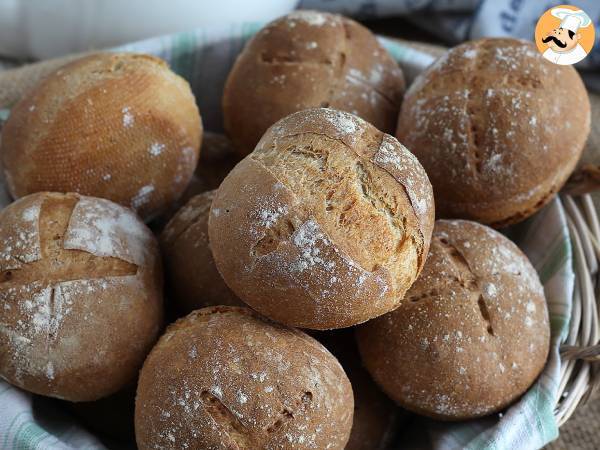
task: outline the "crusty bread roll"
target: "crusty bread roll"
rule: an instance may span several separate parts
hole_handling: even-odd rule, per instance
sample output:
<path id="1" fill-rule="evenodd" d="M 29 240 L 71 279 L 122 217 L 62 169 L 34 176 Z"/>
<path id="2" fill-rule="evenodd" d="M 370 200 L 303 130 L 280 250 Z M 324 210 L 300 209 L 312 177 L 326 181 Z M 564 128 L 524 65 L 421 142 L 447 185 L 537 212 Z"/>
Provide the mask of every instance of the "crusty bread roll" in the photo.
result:
<path id="1" fill-rule="evenodd" d="M 134 380 L 162 325 L 162 274 L 156 239 L 132 211 L 107 200 L 81 196 L 74 194 L 37 193 L 14 202 L 0 213 L 0 298 L 3 306 L 0 310 L 0 376 L 16 386 L 35 393 L 75 401 L 91 401 L 111 394 Z"/>
<path id="2" fill-rule="evenodd" d="M 15 199 L 37 191 L 75 192 L 105 198 L 133 208 L 145 219 L 160 212 L 181 195 L 188 183 L 197 164 L 202 128 L 198 110 L 187 82 L 172 72 L 162 60 L 146 55 L 105 53 L 82 58 L 65 66 L 49 76 L 15 106 L 2 131 L 1 157 L 10 191 Z"/>
<path id="3" fill-rule="evenodd" d="M 216 191 L 212 190 L 195 196 L 182 208 L 175 215 L 167 225 L 160 236 L 160 241 L 170 294 L 170 299 L 174 304 L 179 313 L 186 314 L 194 310 L 207 306 L 220 305 L 243 306 L 243 304 L 227 286 L 216 268 L 209 243 L 208 234 L 208 223 L 210 207 Z"/>
<path id="4" fill-rule="evenodd" d="M 227 79 L 223 95 L 223 109 L 225 129 L 242 155 L 250 153 L 268 127 L 278 120 L 296 111 L 316 107 L 329 107 L 354 113 L 371 123 L 380 130 L 392 134 L 395 129 L 399 109 L 405 84 L 401 69 L 368 29 L 354 21 L 343 16 L 313 11 L 295 11 L 268 24 L 251 39 L 239 56 Z"/>
<path id="5" fill-rule="evenodd" d="M 198 310 L 170 326 L 148 357 L 140 374 L 136 400 L 135 423 L 137 444 L 140 449 L 222 448 L 233 449 L 291 448 L 298 449 L 344 449 L 352 424 L 353 397 L 351 386 L 342 368 L 334 357 L 317 341 L 300 331 L 267 322 L 247 308 L 213 307 Z"/>
<path id="6" fill-rule="evenodd" d="M 400 114 L 396 137 L 414 153 L 425 168 L 431 180 L 436 198 L 436 209 L 440 217 L 471 219 L 497 227 L 520 221 L 532 214 L 552 199 L 573 170 L 580 156 L 590 129 L 590 105 L 586 90 L 574 67 L 553 64 L 543 58 L 531 42 L 504 39 L 483 39 L 465 43 L 452 49 L 418 77 L 407 92 Z"/>
<path id="7" fill-rule="evenodd" d="M 209 224 L 209 236 L 217 268 L 230 288 L 245 302 L 261 313 L 281 323 L 304 328 L 323 329 L 347 327 L 371 319 L 395 308 L 422 268 L 428 248 L 433 225 L 434 210 L 431 186 L 423 169 L 414 156 L 395 139 L 350 113 L 322 108 L 294 113 L 273 125 L 262 138 L 255 151 L 239 163 L 222 183 L 213 202 Z"/>
<path id="8" fill-rule="evenodd" d="M 549 349 L 550 332 L 547 307 L 542 286 L 535 270 L 519 248 L 501 234 L 481 224 L 463 220 L 443 221 L 436 222 L 429 255 L 422 273 L 407 294 L 405 302 L 394 312 L 358 327 L 357 337 L 363 363 L 385 392 L 402 406 L 418 413 L 444 420 L 462 420 L 482 416 L 503 409 L 526 391 L 544 367 Z"/>

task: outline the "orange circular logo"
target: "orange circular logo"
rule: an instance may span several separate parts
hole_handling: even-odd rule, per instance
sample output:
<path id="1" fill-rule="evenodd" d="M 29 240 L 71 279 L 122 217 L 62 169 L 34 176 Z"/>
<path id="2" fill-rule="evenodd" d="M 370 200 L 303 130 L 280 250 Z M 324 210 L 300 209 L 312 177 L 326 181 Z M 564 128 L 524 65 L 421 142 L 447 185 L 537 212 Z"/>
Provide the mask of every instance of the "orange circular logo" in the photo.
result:
<path id="1" fill-rule="evenodd" d="M 593 22 L 585 12 L 577 7 L 569 5 L 561 5 L 548 9 L 538 20 L 535 31 L 535 42 L 538 49 L 546 59 L 556 64 L 565 65 L 575 64 L 584 59 L 591 50 L 594 44 L 595 32 Z"/>

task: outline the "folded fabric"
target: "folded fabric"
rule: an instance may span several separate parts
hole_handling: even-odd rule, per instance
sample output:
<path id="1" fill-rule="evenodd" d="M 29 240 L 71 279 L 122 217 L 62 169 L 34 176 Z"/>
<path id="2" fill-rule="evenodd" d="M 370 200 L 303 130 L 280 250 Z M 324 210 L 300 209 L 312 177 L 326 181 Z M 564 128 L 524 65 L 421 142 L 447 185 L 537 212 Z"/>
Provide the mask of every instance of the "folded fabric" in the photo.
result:
<path id="1" fill-rule="evenodd" d="M 540 16 L 548 9 L 565 3 L 564 1 L 514 0 L 301 0 L 299 7 L 303 8 L 324 10 L 341 13 L 358 18 L 379 18 L 403 16 L 420 27 L 430 32 L 448 44 L 453 45 L 463 41 L 486 37 L 506 36 L 532 40 L 536 24 Z M 594 47 L 585 59 L 575 66 L 585 71 L 584 77 L 588 86 L 593 86 L 595 91 L 600 91 L 600 75 L 591 69 L 600 69 L 600 33 L 597 29 Z M 596 0 L 579 0 L 568 3 L 584 10 L 595 25 L 600 24 L 600 2 Z"/>

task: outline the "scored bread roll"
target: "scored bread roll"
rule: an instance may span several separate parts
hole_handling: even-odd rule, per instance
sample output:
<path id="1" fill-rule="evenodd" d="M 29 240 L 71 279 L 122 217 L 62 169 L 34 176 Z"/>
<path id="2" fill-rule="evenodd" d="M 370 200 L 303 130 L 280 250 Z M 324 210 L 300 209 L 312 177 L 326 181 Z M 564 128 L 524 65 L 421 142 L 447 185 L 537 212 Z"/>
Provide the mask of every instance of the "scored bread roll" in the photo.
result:
<path id="1" fill-rule="evenodd" d="M 396 137 L 415 154 L 426 170 L 434 188 L 438 217 L 471 219 L 497 227 L 518 222 L 528 217 L 551 200 L 572 172 L 580 156 L 590 130 L 590 105 L 586 89 L 574 67 L 554 64 L 544 59 L 532 43 L 513 39 L 486 39 L 463 43 L 450 50 L 416 79 L 407 92 L 401 109 Z"/>
<path id="2" fill-rule="evenodd" d="M 352 114 L 330 109 L 320 108 L 295 113 L 274 124 L 263 137 L 254 152 L 239 163 L 222 183 L 213 201 L 209 223 L 209 236 L 215 262 L 226 283 L 242 300 L 267 317 L 287 325 L 316 329 L 342 328 L 363 322 L 395 308 L 422 268 L 428 248 L 433 224 L 434 210 L 431 186 L 423 169 L 414 156 L 395 139 Z"/>
<path id="3" fill-rule="evenodd" d="M 393 312 L 360 326 L 357 330 L 357 338 L 362 359 L 366 367 L 384 391 L 400 405 L 415 412 L 443 420 L 464 420 L 482 416 L 504 409 L 528 389 L 543 369 L 549 352 L 550 334 L 548 311 L 543 289 L 535 269 L 518 247 L 501 234 L 488 227 L 474 222 L 459 220 L 436 222 L 429 255 L 423 271 L 406 295 L 406 301 Z"/>
<path id="4" fill-rule="evenodd" d="M 356 114 L 386 133 L 394 133 L 404 87 L 404 80 L 401 69 L 379 42 L 370 30 L 356 22 L 343 16 L 313 11 L 302 10 L 293 12 L 268 24 L 249 41 L 238 57 L 227 79 L 223 94 L 223 110 L 225 130 L 232 139 L 239 152 L 244 156 L 251 152 L 265 131 L 278 120 L 294 112 L 313 107 L 330 107 Z"/>
<path id="5" fill-rule="evenodd" d="M 128 209 L 106 200 L 72 194 L 36 193 L 18 200 L 0 212 L 0 298 L 3 306 L 0 310 L 0 376 L 11 384 L 35 393 L 72 401 L 91 401 L 112 394 L 134 380 L 162 325 L 162 274 L 157 242 L 148 228 Z"/>
<path id="6" fill-rule="evenodd" d="M 340 364 L 321 344 L 301 331 L 276 325 L 263 319 L 247 308 L 212 307 L 198 310 L 171 325 L 149 355 L 140 374 L 136 399 L 135 426 L 137 443 L 140 450 L 160 448 L 166 449 L 197 448 L 257 449 L 270 448 L 321 449 L 344 449 L 352 424 L 353 397 L 351 386 Z"/>
<path id="7" fill-rule="evenodd" d="M 228 287 L 223 280 L 215 265 L 208 237 L 208 223 L 210 208 L 216 191 L 212 190 L 195 196 L 184 206 L 179 210 L 167 225 L 161 234 L 160 241 L 167 280 L 171 295 L 170 299 L 175 305 L 179 313 L 186 314 L 194 310 L 207 306 L 220 305 L 243 306 L 243 304 Z"/>
<path id="8" fill-rule="evenodd" d="M 163 60 L 147 55 L 120 53 L 105 53 L 85 57 L 68 64 L 49 76 L 12 108 L 11 114 L 2 131 L 1 156 L 8 186 L 14 198 L 41 191 L 75 192 L 108 199 L 134 209 L 144 218 L 151 218 L 175 201 L 185 189 L 197 164 L 202 128 L 200 116 L 192 93 L 186 81 L 171 71 Z"/>

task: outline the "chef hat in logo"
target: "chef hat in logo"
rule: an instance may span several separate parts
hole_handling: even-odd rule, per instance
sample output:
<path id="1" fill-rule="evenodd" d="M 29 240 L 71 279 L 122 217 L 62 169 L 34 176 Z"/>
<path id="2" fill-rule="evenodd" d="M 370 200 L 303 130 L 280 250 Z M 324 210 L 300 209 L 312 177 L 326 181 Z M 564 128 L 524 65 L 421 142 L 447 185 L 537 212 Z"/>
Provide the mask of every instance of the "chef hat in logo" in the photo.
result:
<path id="1" fill-rule="evenodd" d="M 588 27 L 591 23 L 591 19 L 584 11 L 580 10 L 573 10 L 565 8 L 554 8 L 551 10 L 551 14 L 561 20 L 560 27 L 571 31 L 575 33 L 577 32 L 579 28 L 583 28 Z"/>

